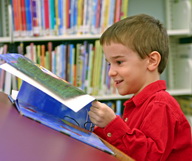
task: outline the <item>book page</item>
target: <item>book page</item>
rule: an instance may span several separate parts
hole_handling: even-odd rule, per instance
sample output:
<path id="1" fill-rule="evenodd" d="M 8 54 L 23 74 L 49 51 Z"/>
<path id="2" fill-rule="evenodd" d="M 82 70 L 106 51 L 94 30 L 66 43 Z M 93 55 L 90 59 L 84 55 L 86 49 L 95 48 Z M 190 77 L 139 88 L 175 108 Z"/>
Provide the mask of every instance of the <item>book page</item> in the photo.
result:
<path id="1" fill-rule="evenodd" d="M 86 105 L 94 100 L 95 100 L 95 98 L 85 93 L 76 87 L 73 86 L 64 80 L 58 77 L 51 72 L 40 66 L 39 66 L 23 56 L 18 54 L 6 54 L 6 56 L 2 55 L 0 55 L 0 59 L 1 58 L 7 62 L 1 65 L 0 64 L 0 68 L 1 68 L 27 82 L 37 88 L 41 90 L 60 102 L 68 107 L 72 110 L 76 112 L 83 108 Z"/>

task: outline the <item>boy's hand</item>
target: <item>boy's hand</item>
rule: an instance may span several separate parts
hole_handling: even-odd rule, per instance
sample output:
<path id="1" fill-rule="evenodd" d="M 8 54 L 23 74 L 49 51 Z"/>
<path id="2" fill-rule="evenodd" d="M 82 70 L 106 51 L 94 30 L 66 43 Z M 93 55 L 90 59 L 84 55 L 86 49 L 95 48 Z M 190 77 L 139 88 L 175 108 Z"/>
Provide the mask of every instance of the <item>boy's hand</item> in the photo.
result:
<path id="1" fill-rule="evenodd" d="M 89 114 L 88 112 L 91 122 L 92 120 L 92 123 L 99 127 L 103 128 L 104 127 L 114 119 L 115 119 L 116 116 L 113 110 L 105 104 L 97 101 L 95 101 L 92 103 L 92 107 L 90 109 Z"/>

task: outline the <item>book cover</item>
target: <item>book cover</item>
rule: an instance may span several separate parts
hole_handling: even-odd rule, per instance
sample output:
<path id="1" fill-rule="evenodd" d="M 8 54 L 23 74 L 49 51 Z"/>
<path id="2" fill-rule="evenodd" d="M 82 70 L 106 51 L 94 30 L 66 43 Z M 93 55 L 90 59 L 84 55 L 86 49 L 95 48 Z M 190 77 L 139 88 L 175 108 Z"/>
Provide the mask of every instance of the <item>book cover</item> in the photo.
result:
<path id="1" fill-rule="evenodd" d="M 25 81 L 31 84 L 54 98 L 58 101 L 64 104 L 76 112 L 83 108 L 86 105 L 94 100 L 93 96 L 88 95 L 80 89 L 73 86 L 64 80 L 55 75 L 51 72 L 43 67 L 36 64 L 29 59 L 19 54 L 7 54 L 5 55 L 1 55 L 0 58 L 6 61 L 6 63 L 2 64 L 1 67 L 2 68 L 19 77 Z M 77 102 L 73 100 L 82 101 L 84 102 L 80 102 L 74 103 Z"/>
<path id="2" fill-rule="evenodd" d="M 44 68 L 36 64 L 27 58 L 22 55 L 18 54 L 7 54 L 5 55 L 0 55 L 1 64 L 0 67 L 5 70 L 23 79 L 22 85 L 18 93 L 15 103 L 19 112 L 25 116 L 28 117 L 45 125 L 72 137 L 89 145 L 111 154 L 115 154 L 99 139 L 99 137 L 92 132 L 94 126 L 90 121 L 87 113 L 89 109 L 94 98 L 88 95 L 76 87 L 73 86 L 64 80 L 63 80 Z"/>

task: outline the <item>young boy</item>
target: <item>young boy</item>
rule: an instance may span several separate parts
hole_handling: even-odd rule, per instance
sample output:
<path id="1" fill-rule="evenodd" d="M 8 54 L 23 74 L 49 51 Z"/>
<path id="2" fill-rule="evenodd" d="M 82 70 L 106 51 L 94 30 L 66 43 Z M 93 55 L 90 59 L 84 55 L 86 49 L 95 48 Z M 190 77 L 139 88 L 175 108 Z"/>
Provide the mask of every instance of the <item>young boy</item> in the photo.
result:
<path id="1" fill-rule="evenodd" d="M 190 126 L 181 110 L 179 105 L 173 97 L 166 92 L 166 84 L 164 80 L 160 80 L 160 75 L 164 70 L 166 66 L 168 57 L 168 36 L 166 30 L 159 21 L 150 16 L 144 14 L 140 14 L 126 18 L 114 24 L 105 31 L 102 35 L 100 41 L 103 48 L 104 54 L 110 68 L 108 74 L 112 78 L 117 89 L 120 95 L 124 95 L 133 94 L 133 97 L 124 103 L 124 112 L 122 118 L 116 116 L 112 109 L 106 105 L 97 101 L 93 102 L 89 115 L 92 122 L 97 126 L 94 131 L 98 135 L 137 161 L 192 161 L 192 139 Z"/>

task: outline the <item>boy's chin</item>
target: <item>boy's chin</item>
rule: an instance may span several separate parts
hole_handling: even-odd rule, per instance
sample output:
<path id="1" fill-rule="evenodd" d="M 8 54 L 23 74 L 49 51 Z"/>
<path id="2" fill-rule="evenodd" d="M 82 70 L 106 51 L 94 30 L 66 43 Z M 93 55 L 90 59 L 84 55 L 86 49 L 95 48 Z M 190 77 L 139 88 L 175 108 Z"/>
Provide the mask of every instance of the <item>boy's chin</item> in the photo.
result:
<path id="1" fill-rule="evenodd" d="M 129 94 L 127 93 L 122 91 L 118 91 L 119 95 L 124 96 Z"/>

